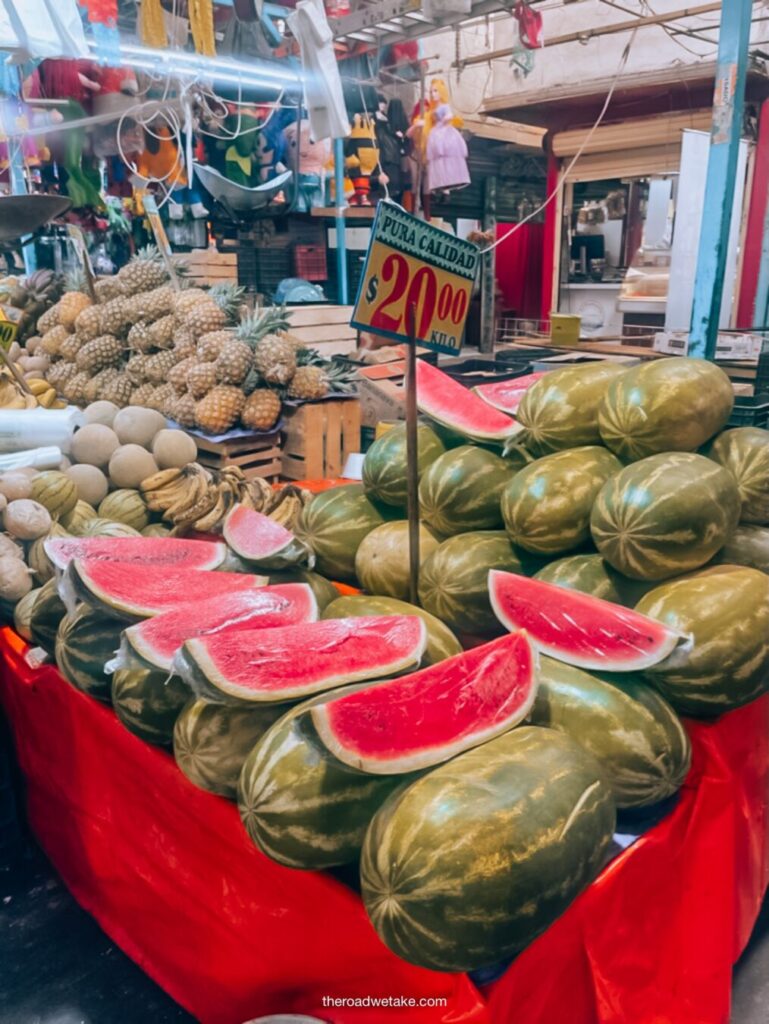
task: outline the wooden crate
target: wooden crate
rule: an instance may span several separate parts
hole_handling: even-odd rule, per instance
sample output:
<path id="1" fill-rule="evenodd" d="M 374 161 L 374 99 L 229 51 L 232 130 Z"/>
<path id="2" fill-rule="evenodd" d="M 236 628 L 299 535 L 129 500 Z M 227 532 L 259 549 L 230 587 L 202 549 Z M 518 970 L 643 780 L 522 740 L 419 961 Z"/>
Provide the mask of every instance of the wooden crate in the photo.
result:
<path id="1" fill-rule="evenodd" d="M 290 307 L 290 335 L 304 346 L 316 348 L 326 357 L 337 354 L 346 355 L 357 350 L 357 330 L 349 325 L 353 306 L 319 305 Z"/>
<path id="2" fill-rule="evenodd" d="M 341 477 L 348 455 L 360 451 L 361 412 L 359 400 L 353 398 L 305 404 L 293 409 L 283 409 L 286 426 L 283 438 L 282 477 L 293 480 L 335 478 Z"/>
<path id="3" fill-rule="evenodd" d="M 197 435 L 192 435 L 198 447 L 198 460 L 201 465 L 214 470 L 221 470 L 228 466 L 239 466 L 247 480 L 260 476 L 275 483 L 281 472 L 281 458 L 280 435 L 277 431 L 257 439 L 252 437 L 236 438 L 224 441 L 212 441 Z"/>
<path id="4" fill-rule="evenodd" d="M 210 249 L 203 250 L 193 250 L 176 258 L 177 262 L 185 265 L 187 269 L 185 277 L 196 286 L 210 286 L 226 282 L 237 283 L 237 255 L 233 253 L 225 253 Z"/>

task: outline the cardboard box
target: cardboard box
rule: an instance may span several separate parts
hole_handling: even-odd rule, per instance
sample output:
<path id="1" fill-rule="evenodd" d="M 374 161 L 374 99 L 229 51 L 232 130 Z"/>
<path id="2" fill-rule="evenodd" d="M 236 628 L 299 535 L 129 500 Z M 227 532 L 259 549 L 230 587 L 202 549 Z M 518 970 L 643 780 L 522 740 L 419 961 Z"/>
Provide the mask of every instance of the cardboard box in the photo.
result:
<path id="1" fill-rule="evenodd" d="M 736 332 L 718 332 L 715 360 L 732 360 L 756 362 L 762 352 L 764 341 L 762 334 L 747 334 Z M 673 331 L 671 332 L 659 332 L 655 334 L 653 346 L 654 351 L 670 355 L 686 355 L 689 347 L 689 331 Z"/>
<path id="2" fill-rule="evenodd" d="M 359 372 L 358 392 L 361 408 L 361 426 L 373 428 L 382 420 L 405 420 L 405 361 L 400 361 L 362 368 Z"/>

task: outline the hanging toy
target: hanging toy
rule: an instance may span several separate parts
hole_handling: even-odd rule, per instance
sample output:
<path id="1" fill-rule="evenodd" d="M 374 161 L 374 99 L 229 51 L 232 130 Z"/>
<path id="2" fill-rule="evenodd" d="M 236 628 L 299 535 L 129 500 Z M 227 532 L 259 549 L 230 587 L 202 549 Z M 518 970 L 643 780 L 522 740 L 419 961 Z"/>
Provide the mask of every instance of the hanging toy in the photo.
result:
<path id="1" fill-rule="evenodd" d="M 161 0 L 142 0 L 139 11 L 138 27 L 141 41 L 146 46 L 158 49 L 165 49 L 168 45 L 168 37 L 161 4 Z"/>
<path id="2" fill-rule="evenodd" d="M 188 6 L 190 27 L 196 52 L 202 55 L 211 57 L 216 56 L 213 7 L 212 0 L 189 0 Z"/>
<path id="3" fill-rule="evenodd" d="M 371 206 L 371 179 L 376 173 L 379 162 L 379 151 L 377 146 L 374 126 L 371 120 L 358 113 L 354 115 L 353 127 L 345 143 L 345 167 L 353 187 L 353 194 L 350 200 L 351 206 Z"/>
<path id="4" fill-rule="evenodd" d="M 530 50 L 538 49 L 543 46 L 543 21 L 541 12 L 535 10 L 529 6 L 527 0 L 517 0 L 512 9 L 513 16 L 518 21 L 520 40 L 524 47 Z"/>
<path id="5" fill-rule="evenodd" d="M 96 46 L 96 50 L 99 60 L 105 63 L 120 63 L 120 42 L 117 24 L 118 20 L 118 0 L 79 0 L 80 5 L 86 9 L 88 19 Z"/>
<path id="6" fill-rule="evenodd" d="M 467 162 L 468 152 L 466 142 L 458 130 L 462 123 L 460 119 L 455 117 L 449 104 L 448 87 L 442 79 L 436 78 L 431 81 L 429 108 L 425 115 L 423 132 L 427 179 L 427 191 L 432 192 L 446 192 L 464 187 L 471 182 Z"/>
<path id="7" fill-rule="evenodd" d="M 286 144 L 288 165 L 294 172 L 297 191 L 296 211 L 305 213 L 316 207 L 322 207 L 324 203 L 327 168 L 331 154 L 331 141 L 327 139 L 316 142 L 312 139 L 309 119 L 302 119 L 298 126 L 294 121 L 285 128 L 284 133 Z"/>

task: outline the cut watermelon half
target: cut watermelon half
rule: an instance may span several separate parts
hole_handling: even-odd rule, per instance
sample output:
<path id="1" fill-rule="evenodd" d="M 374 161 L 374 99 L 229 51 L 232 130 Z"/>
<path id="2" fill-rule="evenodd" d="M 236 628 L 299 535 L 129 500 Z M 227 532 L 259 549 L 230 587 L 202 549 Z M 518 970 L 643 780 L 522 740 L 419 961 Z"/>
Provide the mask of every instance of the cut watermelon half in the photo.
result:
<path id="1" fill-rule="evenodd" d="M 437 368 L 421 359 L 417 361 L 417 401 L 420 411 L 455 432 L 480 441 L 505 441 L 522 431 L 522 427 L 508 416 L 491 407 L 471 391 Z"/>
<path id="2" fill-rule="evenodd" d="M 190 680 L 198 696 L 216 700 L 262 701 L 277 702 L 299 699 L 347 684 L 391 676 L 418 666 L 426 646 L 427 634 L 424 622 L 417 616 L 391 615 L 330 620 L 273 629 L 225 632 L 185 642 L 182 648 L 185 666 L 194 670 Z"/>
<path id="3" fill-rule="evenodd" d="M 543 653 L 555 659 L 579 668 L 617 672 L 642 670 L 663 661 L 676 646 L 691 639 L 653 619 L 608 601 L 550 583 L 493 569 L 489 574 L 489 596 L 496 616 L 509 631 L 526 630 L 533 644 Z"/>
<path id="4" fill-rule="evenodd" d="M 512 415 L 516 413 L 524 395 L 529 388 L 545 375 L 545 371 L 524 375 L 511 380 L 494 382 L 475 386 L 473 390 L 485 403 L 502 412 Z"/>
<path id="5" fill-rule="evenodd" d="M 84 560 L 75 559 L 69 565 L 60 585 L 61 596 L 69 607 L 76 598 L 109 615 L 132 622 L 150 617 L 189 601 L 193 596 L 200 605 L 222 595 L 262 587 L 267 583 L 267 578 L 254 575 L 199 570 L 161 565 L 136 565 L 128 563 Z"/>
<path id="6" fill-rule="evenodd" d="M 403 773 L 431 767 L 505 732 L 523 720 L 530 711 L 536 694 L 536 658 L 525 634 L 508 635 L 407 676 L 385 682 L 313 707 L 310 713 L 320 739 L 332 754 L 349 766 L 373 774 Z"/>
<path id="7" fill-rule="evenodd" d="M 55 568 L 64 571 L 73 559 L 87 559 L 91 561 L 117 562 L 146 565 L 162 565 L 204 570 L 216 570 L 224 561 L 227 551 L 226 545 L 219 541 L 191 540 L 167 537 L 95 537 L 52 538 L 44 542 L 45 551 Z"/>
<path id="8" fill-rule="evenodd" d="M 137 658 L 145 667 L 171 672 L 174 657 L 185 641 L 224 632 L 250 631 L 317 621 L 319 612 L 317 602 L 310 585 L 295 583 L 276 585 L 224 594 L 203 604 L 199 601 L 187 602 L 128 628 L 123 632 L 123 649 L 127 664 Z"/>
<path id="9" fill-rule="evenodd" d="M 276 571 L 303 564 L 313 569 L 315 557 L 311 550 L 290 531 L 264 514 L 240 504 L 231 509 L 224 522 L 223 533 L 227 544 L 245 561 L 257 568 Z"/>

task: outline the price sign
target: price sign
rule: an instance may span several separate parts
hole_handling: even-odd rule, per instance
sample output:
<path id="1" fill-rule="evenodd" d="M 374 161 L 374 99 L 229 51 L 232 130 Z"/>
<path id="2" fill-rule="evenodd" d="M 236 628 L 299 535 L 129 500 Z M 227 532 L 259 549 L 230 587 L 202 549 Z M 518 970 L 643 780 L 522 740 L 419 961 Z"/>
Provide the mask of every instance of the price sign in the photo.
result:
<path id="1" fill-rule="evenodd" d="M 351 322 L 352 326 L 400 341 L 409 340 L 407 311 L 413 304 L 416 308 L 415 338 L 418 344 L 439 352 L 459 354 L 480 256 L 477 247 L 416 218 L 390 202 L 380 202 L 375 220 L 360 288 Z"/>
<path id="2" fill-rule="evenodd" d="M 0 305 L 0 348 L 7 352 L 17 335 L 21 316 L 21 311 L 12 307 Z"/>
<path id="3" fill-rule="evenodd" d="M 67 233 L 73 245 L 74 250 L 83 270 L 87 292 L 92 301 L 96 303 L 96 295 L 94 287 L 95 275 L 88 248 L 85 236 L 82 230 L 78 225 L 67 224 Z"/>

